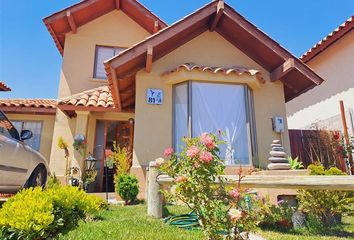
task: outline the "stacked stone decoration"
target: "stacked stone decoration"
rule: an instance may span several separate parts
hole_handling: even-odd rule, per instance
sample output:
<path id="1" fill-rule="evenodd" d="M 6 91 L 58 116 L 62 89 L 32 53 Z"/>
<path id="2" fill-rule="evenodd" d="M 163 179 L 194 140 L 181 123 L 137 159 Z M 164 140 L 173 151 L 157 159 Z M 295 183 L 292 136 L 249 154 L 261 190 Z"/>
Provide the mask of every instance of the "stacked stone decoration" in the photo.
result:
<path id="1" fill-rule="evenodd" d="M 291 168 L 289 163 L 288 162 L 287 155 L 284 151 L 284 149 L 281 144 L 280 140 L 274 140 L 271 145 L 272 148 L 270 152 L 270 156 L 268 160 L 271 162 L 268 166 L 268 169 L 271 170 L 288 170 Z"/>

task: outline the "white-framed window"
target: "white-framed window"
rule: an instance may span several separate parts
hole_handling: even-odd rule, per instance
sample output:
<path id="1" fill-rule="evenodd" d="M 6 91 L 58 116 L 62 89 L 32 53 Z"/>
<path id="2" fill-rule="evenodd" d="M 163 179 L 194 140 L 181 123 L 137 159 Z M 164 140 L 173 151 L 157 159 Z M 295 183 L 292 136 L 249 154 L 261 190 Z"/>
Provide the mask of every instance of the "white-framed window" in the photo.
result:
<path id="1" fill-rule="evenodd" d="M 11 122 L 20 134 L 23 130 L 28 130 L 32 131 L 33 135 L 30 139 L 23 141 L 27 144 L 32 148 L 38 151 L 39 151 L 40 147 L 40 143 L 42 130 L 42 125 L 43 125 L 42 121 L 26 121 L 16 120 Z"/>
<path id="2" fill-rule="evenodd" d="M 246 165 L 251 164 L 254 150 L 254 145 L 252 126 L 253 118 L 251 109 L 252 103 L 251 91 L 246 85 L 238 84 L 214 83 L 193 81 L 189 81 L 174 86 L 173 91 L 173 105 L 174 147 L 179 154 L 183 146 L 182 137 L 195 137 L 200 136 L 203 132 L 207 132 L 217 134 L 222 131 L 222 135 L 218 137 L 225 143 L 220 146 L 220 157 L 224 159 L 225 165 L 234 165 L 241 164 Z"/>
<path id="3" fill-rule="evenodd" d="M 118 54 L 126 48 L 115 47 L 101 46 L 96 46 L 95 53 L 94 72 L 93 77 L 99 79 L 106 79 L 106 74 L 103 62 L 113 57 Z"/>

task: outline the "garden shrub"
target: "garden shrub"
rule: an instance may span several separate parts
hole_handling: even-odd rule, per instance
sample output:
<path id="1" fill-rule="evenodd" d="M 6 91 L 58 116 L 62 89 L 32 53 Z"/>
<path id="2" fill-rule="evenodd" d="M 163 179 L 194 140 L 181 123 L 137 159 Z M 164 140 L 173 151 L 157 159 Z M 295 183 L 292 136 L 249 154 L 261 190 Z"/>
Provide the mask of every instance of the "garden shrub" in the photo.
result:
<path id="1" fill-rule="evenodd" d="M 292 227 L 292 216 L 295 211 L 295 209 L 288 204 L 288 202 L 283 200 L 279 201 L 277 205 L 271 204 L 268 199 L 266 201 L 264 200 L 261 205 L 257 207 L 261 209 L 261 217 L 260 226 L 267 228 L 273 228 L 288 229 Z"/>
<path id="2" fill-rule="evenodd" d="M 135 175 L 127 174 L 121 174 L 116 177 L 116 191 L 120 197 L 124 200 L 126 205 L 130 204 L 136 201 L 139 190 L 138 180 Z"/>
<path id="3" fill-rule="evenodd" d="M 312 219 L 312 222 L 316 222 L 314 218 L 317 218 L 323 225 L 323 226 L 327 227 L 340 222 L 341 215 L 352 213 L 351 205 L 354 203 L 353 191 L 342 191 L 320 190 L 299 190 L 297 198 L 299 202 L 299 209 L 307 213 L 308 217 Z M 343 172 L 337 168 L 333 167 L 327 170 L 321 165 L 317 164 L 312 164 L 308 167 L 311 171 L 311 175 L 343 175 Z"/>
<path id="4" fill-rule="evenodd" d="M 229 189 L 225 184 L 225 180 L 222 176 L 225 168 L 223 162 L 219 157 L 219 153 L 218 144 L 222 144 L 215 135 L 204 133 L 202 136 L 194 138 L 184 138 L 185 146 L 180 155 L 175 154 L 172 148 L 166 149 L 164 153 L 166 160 L 162 158 L 157 159 L 156 163 L 159 167 L 161 171 L 166 173 L 171 177 L 175 179 L 175 187 L 173 191 L 165 191 L 164 194 L 167 200 L 185 203 L 194 213 L 198 215 L 201 227 L 206 238 L 215 240 L 220 239 L 241 239 L 240 232 L 252 230 L 258 222 L 257 218 L 259 215 L 257 211 L 252 211 L 253 207 L 251 207 L 256 198 L 256 195 L 247 194 L 246 190 L 240 188 L 240 181 L 233 189 Z M 239 172 L 239 179 L 242 180 L 242 169 Z M 213 183 L 217 180 L 218 184 Z"/>
<path id="5" fill-rule="evenodd" d="M 68 186 L 63 187 L 58 184 L 53 184 L 51 188 L 43 189 L 39 187 L 26 189 L 22 190 L 12 198 L 5 203 L 0 210 L 0 227 L 1 231 L 0 235 L 4 240 L 9 239 L 46 239 L 54 237 L 58 234 L 68 231 L 77 225 L 79 220 L 84 218 L 89 214 L 96 212 L 102 204 L 102 200 L 94 196 L 87 195 L 85 192 L 75 187 Z"/>

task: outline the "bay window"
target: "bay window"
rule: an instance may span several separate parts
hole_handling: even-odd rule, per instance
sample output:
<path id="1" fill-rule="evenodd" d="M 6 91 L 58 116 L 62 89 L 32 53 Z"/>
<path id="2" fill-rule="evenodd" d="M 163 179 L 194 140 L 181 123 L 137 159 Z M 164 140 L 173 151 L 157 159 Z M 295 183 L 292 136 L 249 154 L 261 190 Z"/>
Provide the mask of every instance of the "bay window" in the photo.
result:
<path id="1" fill-rule="evenodd" d="M 183 146 L 182 137 L 195 137 L 199 136 L 204 132 L 216 134 L 223 133 L 218 137 L 225 143 L 220 146 L 220 157 L 224 159 L 225 165 L 250 164 L 252 160 L 252 124 L 250 123 L 252 119 L 250 108 L 252 99 L 250 96 L 251 92 L 246 85 L 236 84 L 210 83 L 204 82 L 189 81 L 181 84 L 175 85 L 173 89 L 174 107 L 174 115 L 173 119 L 174 123 L 174 146 L 177 152 L 180 153 Z"/>

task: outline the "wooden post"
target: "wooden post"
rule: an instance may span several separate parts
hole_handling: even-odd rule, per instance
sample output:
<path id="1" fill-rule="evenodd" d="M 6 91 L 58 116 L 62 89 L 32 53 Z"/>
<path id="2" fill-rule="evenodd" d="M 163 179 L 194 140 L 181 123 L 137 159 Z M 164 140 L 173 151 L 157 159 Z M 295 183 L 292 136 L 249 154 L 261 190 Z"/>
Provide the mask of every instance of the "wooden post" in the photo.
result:
<path id="1" fill-rule="evenodd" d="M 340 100 L 340 108 L 342 120 L 343 128 L 344 137 L 345 141 L 345 143 L 348 147 L 351 144 L 349 138 L 347 125 L 346 121 L 345 112 L 344 104 L 342 100 Z M 354 175 L 354 172 L 353 159 L 351 154 L 348 154 L 348 157 L 350 165 L 351 168 L 349 169 L 352 175 Z"/>
<path id="2" fill-rule="evenodd" d="M 149 171 L 148 176 L 149 180 L 148 187 L 148 203 L 147 201 L 148 207 L 148 215 L 157 218 L 162 218 L 162 198 L 160 190 L 160 185 L 157 181 L 158 173 L 158 169 L 156 165 L 155 161 L 151 161 L 149 165 Z"/>

